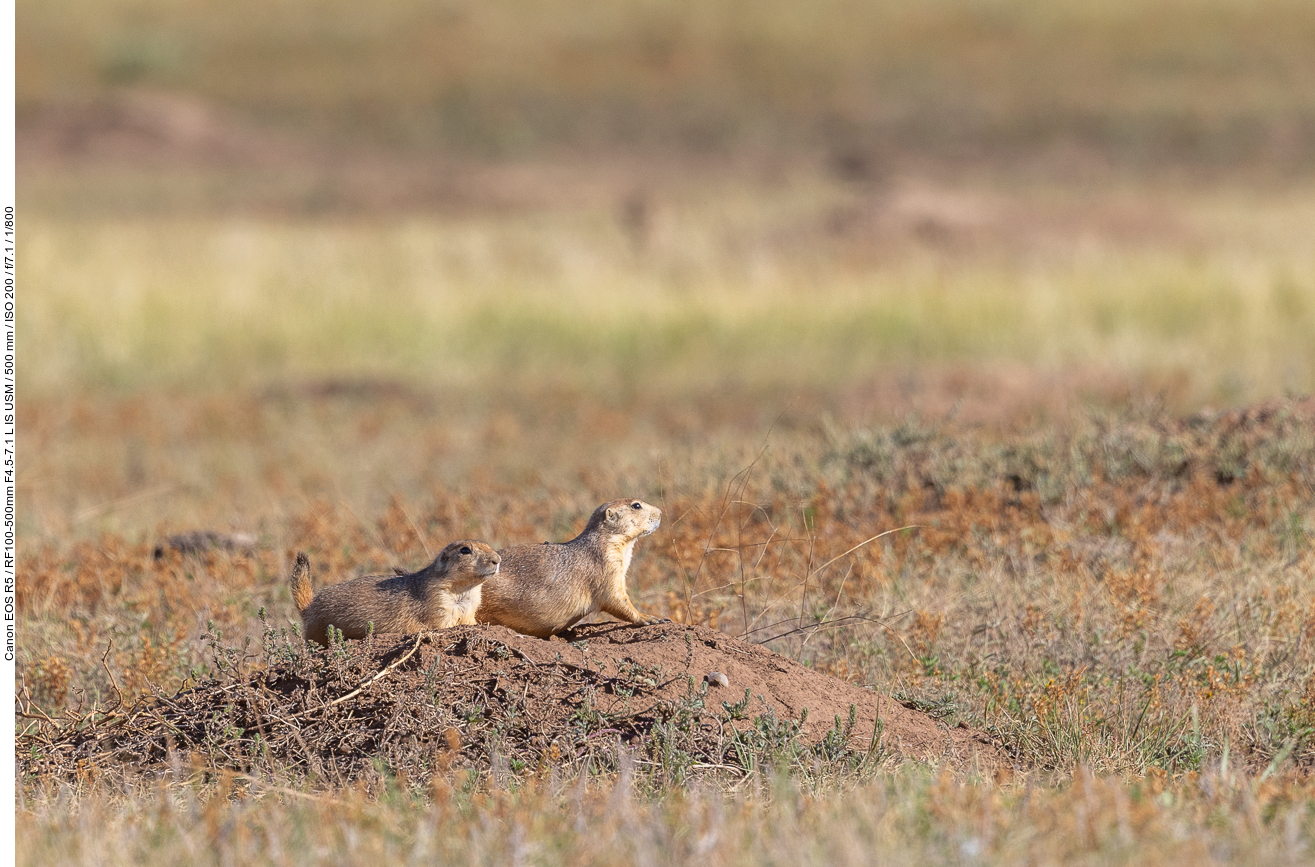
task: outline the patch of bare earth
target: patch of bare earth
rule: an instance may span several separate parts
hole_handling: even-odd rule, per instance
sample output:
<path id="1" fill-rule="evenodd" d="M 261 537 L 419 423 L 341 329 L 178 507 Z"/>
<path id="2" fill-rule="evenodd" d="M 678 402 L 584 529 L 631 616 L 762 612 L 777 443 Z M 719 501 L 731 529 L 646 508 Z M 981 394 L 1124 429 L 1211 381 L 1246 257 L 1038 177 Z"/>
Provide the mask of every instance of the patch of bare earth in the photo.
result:
<path id="1" fill-rule="evenodd" d="M 981 732 L 946 725 L 876 692 L 806 668 L 771 651 L 706 628 L 665 624 L 642 627 L 607 623 L 584 626 L 551 641 L 524 636 L 501 627 L 469 626 L 418 636 L 385 635 L 311 651 L 297 637 L 274 638 L 274 664 L 244 668 L 251 659 L 232 649 L 218 652 L 219 677 L 170 696 L 160 693 L 133 706 L 51 719 L 20 699 L 20 712 L 36 723 L 20 739 L 18 754 L 23 775 L 31 780 L 179 769 L 181 760 L 246 773 L 266 767 L 340 785 L 386 768 L 407 779 L 422 780 L 456 767 L 501 774 L 559 765 L 606 767 L 625 751 L 656 766 L 682 761 L 686 770 L 745 773 L 757 762 L 826 760 L 851 769 L 902 757 L 957 769 L 1002 770 L 1013 764 L 1004 751 Z"/>
<path id="2" fill-rule="evenodd" d="M 915 759 L 964 766 L 975 761 L 992 768 L 1008 760 L 986 736 L 965 727 L 951 728 L 874 690 L 851 684 L 804 666 L 768 649 L 704 627 L 667 624 L 638 627 L 615 622 L 581 626 L 564 635 L 547 641 L 511 632 L 501 627 L 466 627 L 453 637 L 457 640 L 429 651 L 433 655 L 455 655 L 475 659 L 480 642 L 498 641 L 513 649 L 518 663 L 506 675 L 533 682 L 537 671 L 563 666 L 596 673 L 645 671 L 653 683 L 642 690 L 645 700 L 675 702 L 687 694 L 691 681 L 698 687 L 715 671 L 727 679 L 727 685 L 709 685 L 706 703 L 713 708 L 742 700 L 747 690 L 750 700 L 744 714 L 750 718 L 768 713 L 784 720 L 798 720 L 806 713 L 801 732 L 807 740 L 816 741 L 833 728 L 837 717 L 846 722 L 852 705 L 857 711 L 852 741 L 865 750 L 879 718 L 885 745 Z M 569 697 L 549 691 L 538 698 L 547 705 L 569 703 Z M 602 694 L 615 695 L 615 683 L 604 680 Z M 491 676 L 486 658 L 474 677 Z"/>

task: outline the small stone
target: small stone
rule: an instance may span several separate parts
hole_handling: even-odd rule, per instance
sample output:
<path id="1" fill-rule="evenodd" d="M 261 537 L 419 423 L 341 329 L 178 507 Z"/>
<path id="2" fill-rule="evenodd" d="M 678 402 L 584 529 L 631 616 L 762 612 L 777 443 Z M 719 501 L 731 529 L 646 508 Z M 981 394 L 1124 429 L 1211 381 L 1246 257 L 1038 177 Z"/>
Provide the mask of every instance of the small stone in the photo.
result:
<path id="1" fill-rule="evenodd" d="M 706 676 L 705 680 L 711 685 L 725 688 L 729 686 L 729 680 L 726 675 L 718 671 L 711 671 Z"/>

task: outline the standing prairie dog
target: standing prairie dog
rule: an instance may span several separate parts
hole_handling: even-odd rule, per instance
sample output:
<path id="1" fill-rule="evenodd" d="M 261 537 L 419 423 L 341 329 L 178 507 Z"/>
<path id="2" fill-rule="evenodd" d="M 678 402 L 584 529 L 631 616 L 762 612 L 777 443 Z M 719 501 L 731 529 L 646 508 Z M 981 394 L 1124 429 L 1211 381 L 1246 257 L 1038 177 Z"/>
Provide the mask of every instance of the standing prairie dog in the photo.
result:
<path id="1" fill-rule="evenodd" d="M 431 564 L 416 572 L 394 576 L 367 576 L 325 587 L 312 597 L 308 558 L 300 551 L 289 581 L 294 602 L 301 614 L 305 639 L 327 646 L 327 626 L 334 625 L 348 638 L 364 638 L 372 622 L 376 633 L 412 633 L 475 623 L 475 613 L 480 604 L 482 583 L 499 572 L 500 557 L 487 543 L 471 540 L 460 540 L 447 545 Z"/>
<path id="2" fill-rule="evenodd" d="M 483 585 L 482 600 L 476 615 L 478 622 L 502 625 L 526 634 L 545 638 L 562 631 L 600 610 L 632 624 L 653 624 L 665 619 L 639 613 L 630 601 L 625 583 L 636 540 L 655 531 L 661 523 L 660 509 L 636 499 L 620 499 L 603 504 L 594 511 L 581 535 L 566 543 L 519 546 L 501 549 L 502 571 Z"/>

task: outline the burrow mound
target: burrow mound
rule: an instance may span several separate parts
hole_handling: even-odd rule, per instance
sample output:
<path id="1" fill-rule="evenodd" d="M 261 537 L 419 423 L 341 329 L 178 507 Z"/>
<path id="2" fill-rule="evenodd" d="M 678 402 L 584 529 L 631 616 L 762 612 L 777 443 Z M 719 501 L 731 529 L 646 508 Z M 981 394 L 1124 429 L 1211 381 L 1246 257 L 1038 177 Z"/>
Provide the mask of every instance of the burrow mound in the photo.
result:
<path id="1" fill-rule="evenodd" d="M 498 639 L 523 654 L 522 659 L 536 667 L 562 664 L 601 673 L 646 671 L 644 696 L 654 701 L 677 702 L 687 695 L 692 681 L 697 688 L 708 681 L 705 704 L 711 709 L 725 711 L 723 704 L 749 703 L 739 714 L 749 718 L 767 714 L 781 720 L 803 720 L 800 733 L 810 742 L 818 741 L 834 728 L 837 716 L 847 725 L 852 705 L 856 713 L 850 744 L 866 750 L 880 718 L 879 737 L 909 758 L 965 763 L 973 760 L 993 766 L 1009 761 L 987 736 L 962 727 L 948 727 L 928 715 L 867 689 L 818 672 L 762 647 L 704 627 L 667 624 L 638 627 L 613 622 L 580 627 L 558 640 L 543 641 L 497 628 Z M 723 687 L 707 680 L 716 671 L 727 679 Z"/>
<path id="2" fill-rule="evenodd" d="M 497 773 L 534 773 L 548 765 L 615 762 L 623 748 L 676 777 L 701 770 L 742 774 L 763 763 L 816 767 L 819 760 L 854 769 L 902 757 L 958 768 L 997 769 L 1013 762 L 983 733 L 945 724 L 868 689 L 831 678 L 763 648 L 703 627 L 606 623 L 585 626 L 549 641 L 521 635 L 502 627 L 468 626 L 417 636 L 380 635 L 319 650 L 294 637 L 267 635 L 263 665 L 234 649 L 217 649 L 218 678 L 169 696 L 160 693 L 134 706 L 60 725 L 44 724 L 20 738 L 17 760 L 31 778 L 81 776 L 120 768 L 178 767 L 184 760 L 246 773 L 267 766 L 339 785 L 385 768 L 415 781 L 461 767 Z"/>

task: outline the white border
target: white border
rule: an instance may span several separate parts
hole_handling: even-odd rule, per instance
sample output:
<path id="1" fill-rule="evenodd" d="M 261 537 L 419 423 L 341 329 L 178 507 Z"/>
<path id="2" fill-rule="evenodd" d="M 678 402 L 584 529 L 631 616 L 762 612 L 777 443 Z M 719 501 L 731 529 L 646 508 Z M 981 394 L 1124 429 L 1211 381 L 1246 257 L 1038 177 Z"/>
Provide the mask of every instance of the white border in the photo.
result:
<path id="1" fill-rule="evenodd" d="M 3 317 L 0 321 L 0 354 L 4 359 L 0 408 L 0 456 L 0 474 L 4 487 L 3 535 L 3 596 L 4 650 L 0 657 L 0 694 L 15 695 L 16 618 L 15 595 L 16 504 L 15 499 L 17 468 L 16 460 L 15 355 L 15 318 L 17 295 L 15 267 L 15 239 L 16 179 L 15 156 L 15 58 L 16 0 L 3 0 L 0 15 L 0 125 L 0 219 L 0 254 L 3 258 Z M 0 788 L 8 797 L 9 808 L 0 808 L 0 846 L 8 847 L 9 863 L 14 863 L 16 814 L 15 741 L 16 717 L 12 711 L 2 715 L 0 754 Z"/>

